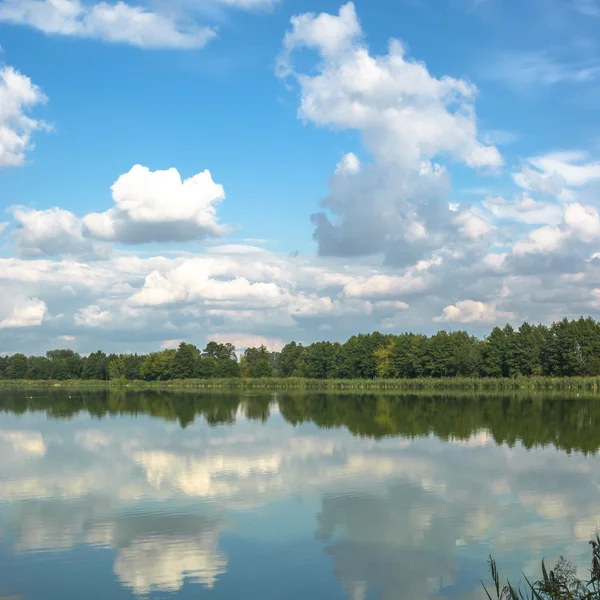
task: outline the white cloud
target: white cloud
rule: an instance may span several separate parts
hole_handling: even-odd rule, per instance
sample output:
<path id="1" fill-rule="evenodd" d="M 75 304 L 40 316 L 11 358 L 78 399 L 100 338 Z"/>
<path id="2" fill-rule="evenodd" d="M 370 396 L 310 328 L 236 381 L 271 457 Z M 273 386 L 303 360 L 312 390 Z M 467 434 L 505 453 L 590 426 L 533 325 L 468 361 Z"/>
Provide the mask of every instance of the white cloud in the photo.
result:
<path id="1" fill-rule="evenodd" d="M 203 300 L 209 302 L 243 302 L 263 307 L 280 305 L 283 299 L 283 292 L 276 283 L 252 282 L 244 277 L 238 277 L 228 280 L 214 279 L 206 269 L 211 266 L 201 259 L 192 259 L 163 274 L 158 271 L 154 271 L 147 276 L 143 288 L 132 297 L 132 303 L 137 306 L 159 306 Z"/>
<path id="2" fill-rule="evenodd" d="M 391 41 L 388 55 L 372 56 L 361 40 L 363 34 L 353 6 L 351 2 L 341 7 L 339 15 L 309 13 L 291 18 L 292 29 L 284 37 L 284 51 L 279 62 L 291 69 L 290 56 L 295 49 L 304 47 L 316 50 L 322 61 L 318 66 L 318 72 L 315 76 L 296 74 L 302 93 L 300 116 L 318 124 L 362 131 L 367 146 L 379 159 L 419 167 L 420 162 L 447 153 L 471 166 L 500 166 L 502 159 L 495 146 L 486 146 L 477 140 L 477 130 L 472 103 L 476 93 L 475 87 L 466 81 L 449 77 L 437 79 L 430 74 L 424 64 L 408 58 L 402 44 L 396 40 Z"/>
<path id="3" fill-rule="evenodd" d="M 145 167 L 136 164 L 128 173 L 121 175 L 111 188 L 114 207 L 102 213 L 89 213 L 81 219 L 69 211 L 57 207 L 44 210 L 37 210 L 23 206 L 14 206 L 9 209 L 16 223 L 17 251 L 24 257 L 58 256 L 68 255 L 99 258 L 108 253 L 111 247 L 107 242 L 120 242 L 126 244 L 137 244 L 153 242 L 200 240 L 221 235 L 228 230 L 218 222 L 216 207 L 225 197 L 223 186 L 214 183 L 208 170 L 182 181 L 177 169 L 153 172 Z M 249 252 L 248 246 L 212 248 L 213 253 L 232 253 L 234 247 L 240 252 Z M 259 248 L 253 248 L 253 252 L 260 252 Z"/>
<path id="4" fill-rule="evenodd" d="M 469 239 L 475 240 L 484 237 L 493 230 L 493 227 L 482 217 L 469 210 L 461 210 L 455 218 L 454 216 L 454 221 L 458 226 L 458 230 Z"/>
<path id="5" fill-rule="evenodd" d="M 600 179 L 600 162 L 590 161 L 588 153 L 580 151 L 567 151 L 565 152 L 556 152 L 535 157 L 528 159 L 529 163 L 540 172 L 543 176 L 547 176 L 555 174 L 562 178 L 568 186 L 579 187 Z"/>
<path id="6" fill-rule="evenodd" d="M 263 345 L 270 351 L 280 351 L 287 342 L 281 339 L 249 334 L 244 334 L 229 333 L 225 334 L 213 334 L 209 336 L 209 341 L 215 341 L 219 343 L 230 343 L 234 345 L 238 352 L 250 347 L 259 347 Z"/>
<path id="7" fill-rule="evenodd" d="M 91 305 L 79 310 L 74 316 L 74 322 L 78 325 L 88 327 L 98 327 L 107 324 L 112 320 L 112 316 L 110 312 L 101 310 L 98 305 Z"/>
<path id="8" fill-rule="evenodd" d="M 446 306 L 443 310 L 443 314 L 435 318 L 434 321 L 439 322 L 478 323 L 494 323 L 500 321 L 504 322 L 515 317 L 513 313 L 499 311 L 496 307 L 491 304 L 472 300 L 462 300 L 453 305 Z"/>
<path id="9" fill-rule="evenodd" d="M 483 202 L 483 206 L 497 218 L 504 221 L 509 221 L 531 225 L 557 225 L 563 221 L 563 209 L 559 205 L 536 201 L 526 193 L 524 193 L 511 200 L 507 200 L 501 197 L 488 197 Z"/>
<path id="10" fill-rule="evenodd" d="M 182 241 L 217 236 L 224 232 L 224 228 L 218 223 L 215 206 L 225 198 L 224 187 L 213 182 L 210 172 L 207 170 L 183 181 L 178 171 L 174 168 L 164 171 L 152 171 L 140 165 L 136 165 L 128 173 L 121 175 L 111 188 L 115 206 L 104 213 L 91 213 L 84 217 L 83 223 L 90 235 L 103 240 L 127 243 L 141 243 L 155 241 Z"/>
<path id="11" fill-rule="evenodd" d="M 513 180 L 518 186 L 529 191 L 536 191 L 554 196 L 563 201 L 571 201 L 575 199 L 576 190 L 600 180 L 600 162 L 592 160 L 586 152 L 578 151 L 566 151 L 564 152 L 555 152 L 529 158 L 520 172 L 513 173 Z"/>
<path id="12" fill-rule="evenodd" d="M 427 256 L 443 245 L 466 237 L 466 244 L 482 236 L 485 227 L 479 217 L 462 216 L 464 223 L 455 222 L 445 198 L 449 190 L 449 178 L 445 168 L 433 160 L 449 159 L 461 162 L 472 168 L 497 167 L 504 162 L 496 147 L 479 141 L 474 106 L 477 89 L 467 81 L 446 76 L 435 78 L 424 64 L 409 57 L 400 41 L 392 40 L 386 54 L 372 55 L 363 40 L 364 35 L 352 2 L 342 6 L 338 15 L 309 13 L 293 17 L 278 62 L 278 73 L 284 77 L 292 76 L 297 82 L 301 93 L 299 117 L 318 125 L 337 129 L 358 131 L 373 161 L 362 165 L 354 154 L 346 154 L 329 182 L 330 194 L 322 203 L 324 211 L 312 216 L 320 255 L 355 256 L 383 254 L 390 263 L 407 264 Z M 295 51 L 304 47 L 317 52 L 317 68 L 297 73 L 293 62 Z"/>
<path id="13" fill-rule="evenodd" d="M 512 249 L 513 254 L 520 255 L 534 253 L 544 253 L 553 252 L 560 248 L 565 240 L 569 235 L 559 227 L 555 226 L 545 226 L 540 228 L 530 231 L 526 237 L 516 242 Z"/>
<path id="14" fill-rule="evenodd" d="M 36 327 L 41 325 L 45 315 L 47 314 L 47 307 L 44 301 L 37 298 L 29 298 L 13 305 L 12 309 L 9 315 L 0 322 L 0 329 L 7 328 L 17 328 Z"/>
<path id="15" fill-rule="evenodd" d="M 600 216 L 595 208 L 591 206 L 584 206 L 578 203 L 567 204 L 564 213 L 564 220 L 566 225 L 572 233 L 584 242 L 592 242 L 600 239 Z"/>
<path id="16" fill-rule="evenodd" d="M 397 311 L 407 310 L 409 308 L 409 304 L 401 301 L 393 301 L 385 300 L 383 301 L 378 301 L 374 303 L 374 308 L 378 310 L 386 311 L 390 310 Z"/>
<path id="17" fill-rule="evenodd" d="M 33 27 L 47 34 L 94 39 L 115 43 L 124 43 L 143 48 L 156 49 L 160 48 L 187 49 L 201 48 L 216 35 L 214 29 L 177 20 L 168 13 L 153 12 L 141 6 L 132 6 L 122 1 L 114 3 L 100 2 L 93 4 L 85 4 L 79 0 L 1 0 L 0 5 L 0 21 Z"/>
<path id="18" fill-rule="evenodd" d="M 166 340 L 164 341 L 160 344 L 160 348 L 164 350 L 167 349 L 175 349 L 185 340 L 181 339 L 169 339 L 171 340 Z"/>
<path id="19" fill-rule="evenodd" d="M 6 230 L 10 224 L 9 222 L 0 222 L 0 235 L 2 235 Z"/>
<path id="20" fill-rule="evenodd" d="M 423 291 L 427 286 L 426 280 L 420 276 L 415 276 L 410 272 L 401 276 L 388 275 L 380 274 L 362 278 L 357 278 L 351 281 L 344 286 L 344 292 L 348 297 L 357 298 L 373 298 L 377 297 L 399 295 Z"/>
<path id="21" fill-rule="evenodd" d="M 351 49 L 352 45 L 363 35 L 361 27 L 358 21 L 354 5 L 351 1 L 341 7 L 338 16 L 325 13 L 318 14 L 308 13 L 291 17 L 292 30 L 286 32 L 283 43 L 284 52 L 279 58 L 278 64 L 280 73 L 284 75 L 290 73 L 289 60 L 289 55 L 296 48 L 302 46 L 317 50 L 328 58 L 333 58 L 340 53 Z"/>
<path id="22" fill-rule="evenodd" d="M 18 205 L 9 210 L 17 224 L 16 234 L 17 240 L 17 249 L 20 254 L 28 257 L 91 253 L 93 248 L 90 240 L 84 237 L 81 220 L 69 211 L 58 208 L 43 210 L 37 210 Z"/>
<path id="23" fill-rule="evenodd" d="M 337 165 L 335 173 L 338 174 L 353 174 L 359 172 L 361 168 L 361 163 L 357 156 L 353 153 L 347 153 Z"/>
<path id="24" fill-rule="evenodd" d="M 548 87 L 563 83 L 582 84 L 595 81 L 600 75 L 600 63 L 597 59 L 581 58 L 570 59 L 553 55 L 547 51 L 508 52 L 491 64 L 487 64 L 485 74 L 491 79 L 499 80 L 514 88 L 520 89 L 544 86 Z"/>
<path id="25" fill-rule="evenodd" d="M 47 98 L 39 88 L 31 82 L 29 78 L 8 66 L 0 64 L 0 167 L 22 166 L 26 158 L 26 152 L 33 148 L 32 135 L 36 130 L 49 128 L 44 122 L 28 116 L 28 112 L 33 108 L 46 102 Z"/>
<path id="26" fill-rule="evenodd" d="M 517 241 L 512 248 L 513 254 L 518 255 L 537 253 L 552 253 L 562 249 L 567 241 L 578 241 L 588 245 L 600 239 L 600 216 L 595 208 L 591 206 L 585 206 L 578 203 L 570 203 L 564 206 L 563 217 L 563 223 L 557 226 L 548 225 L 529 231 L 527 236 Z"/>

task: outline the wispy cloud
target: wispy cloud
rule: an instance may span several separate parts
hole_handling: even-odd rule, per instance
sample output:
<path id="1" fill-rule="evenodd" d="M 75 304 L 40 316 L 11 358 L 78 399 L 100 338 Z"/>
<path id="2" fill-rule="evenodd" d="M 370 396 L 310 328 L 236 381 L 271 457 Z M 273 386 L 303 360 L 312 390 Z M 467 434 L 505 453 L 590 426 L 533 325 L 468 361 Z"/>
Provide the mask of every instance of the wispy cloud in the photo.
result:
<path id="1" fill-rule="evenodd" d="M 596 0 L 573 0 L 572 7 L 578 12 L 585 16 L 600 17 L 600 3 Z"/>
<path id="2" fill-rule="evenodd" d="M 596 58 L 561 58 L 546 51 L 509 52 L 500 57 L 491 68 L 486 70 L 486 76 L 491 79 L 500 80 L 514 88 L 526 88 L 538 86 L 552 86 L 563 83 L 583 84 L 597 80 L 600 76 L 600 60 Z"/>

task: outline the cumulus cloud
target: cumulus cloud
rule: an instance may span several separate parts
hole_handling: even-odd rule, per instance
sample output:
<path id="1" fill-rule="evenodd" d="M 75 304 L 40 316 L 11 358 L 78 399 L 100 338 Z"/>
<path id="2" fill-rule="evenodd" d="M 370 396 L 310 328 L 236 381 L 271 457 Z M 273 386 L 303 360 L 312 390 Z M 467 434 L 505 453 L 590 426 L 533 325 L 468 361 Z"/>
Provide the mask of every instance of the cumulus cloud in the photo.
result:
<path id="1" fill-rule="evenodd" d="M 158 306 L 202 300 L 209 302 L 241 302 L 262 307 L 277 306 L 282 300 L 283 292 L 275 282 L 252 282 L 243 276 L 228 280 L 212 278 L 208 270 L 211 265 L 201 259 L 192 260 L 181 264 L 165 274 L 155 271 L 147 276 L 143 288 L 133 296 L 132 301 L 134 305 L 145 306 Z"/>
<path id="2" fill-rule="evenodd" d="M 91 305 L 79 310 L 74 316 L 74 321 L 77 325 L 89 327 L 97 327 L 108 324 L 112 320 L 112 316 L 110 312 L 101 310 L 98 305 Z"/>
<path id="3" fill-rule="evenodd" d="M 504 161 L 495 146 L 479 141 L 474 108 L 476 88 L 465 80 L 432 76 L 424 64 L 408 57 L 402 43 L 393 39 L 386 54 L 373 56 L 363 40 L 364 35 L 352 3 L 342 6 L 338 15 L 306 13 L 293 18 L 278 63 L 279 75 L 295 77 L 301 91 L 300 118 L 335 129 L 357 130 L 374 161 L 362 166 L 354 154 L 345 155 L 329 182 L 330 193 L 322 202 L 324 211 L 312 216 L 321 255 L 356 256 L 382 253 L 394 264 L 408 264 L 459 237 L 477 238 L 484 233 L 483 221 L 464 212 L 461 220 L 451 213 L 445 198 L 449 190 L 449 177 L 444 167 L 431 161 L 447 158 L 461 162 L 472 168 L 497 167 Z M 319 59 L 315 75 L 296 72 L 293 63 L 294 51 L 301 48 L 314 49 Z"/>
<path id="4" fill-rule="evenodd" d="M 37 210 L 22 206 L 11 207 L 10 211 L 17 225 L 16 231 L 17 249 L 20 255 L 27 257 L 67 255 L 71 254 L 80 255 L 91 254 L 93 250 L 92 242 L 84 236 L 81 220 L 69 211 L 58 208 L 53 208 L 45 210 Z"/>
<path id="5" fill-rule="evenodd" d="M 154 171 L 137 164 L 127 173 L 119 177 L 112 187 L 114 207 L 103 213 L 92 213 L 85 216 L 83 222 L 89 235 L 104 240 L 133 244 L 155 241 L 184 241 L 220 235 L 225 229 L 219 225 L 216 215 L 216 205 L 225 198 L 224 187 L 213 182 L 210 172 L 207 170 L 183 181 L 178 171 L 174 168 L 164 171 Z"/>
<path id="6" fill-rule="evenodd" d="M 554 253 L 564 248 L 566 243 L 570 242 L 571 247 L 585 253 L 586 248 L 600 239 L 600 216 L 595 207 L 574 202 L 564 206 L 562 224 L 554 226 L 548 225 L 529 231 L 526 236 L 515 243 L 512 249 L 513 254 L 520 255 L 534 253 Z"/>
<path id="7" fill-rule="evenodd" d="M 34 131 L 48 129 L 47 125 L 41 120 L 34 119 L 28 114 L 31 109 L 47 101 L 46 97 L 39 87 L 33 84 L 29 78 L 8 66 L 0 64 L 0 167 L 9 167 L 20 166 L 24 164 L 27 152 L 33 148 L 32 137 Z"/>
<path id="8" fill-rule="evenodd" d="M 446 306 L 443 310 L 443 314 L 434 318 L 434 321 L 439 322 L 472 323 L 478 322 L 481 323 L 494 323 L 500 321 L 504 323 L 509 320 L 514 319 L 515 315 L 513 313 L 498 311 L 494 305 L 472 300 L 462 300 L 453 305 Z"/>
<path id="9" fill-rule="evenodd" d="M 9 328 L 16 328 L 35 327 L 40 326 L 48 310 L 45 302 L 37 298 L 29 298 L 13 305 L 12 309 L 6 318 L 0 321 L 0 329 Z"/>
<path id="10" fill-rule="evenodd" d="M 143 48 L 156 49 L 161 48 L 184 49 L 202 48 L 216 34 L 213 29 L 175 18 L 169 13 L 159 13 L 140 6 L 134 6 L 122 1 L 114 3 L 102 2 L 87 4 L 77 0 L 1 0 L 0 5 L 0 21 L 20 25 L 26 25 L 48 34 L 101 40 L 106 42 L 128 44 Z"/>
<path id="11" fill-rule="evenodd" d="M 57 207 L 41 210 L 20 206 L 9 208 L 16 225 L 15 235 L 18 253 L 25 257 L 60 256 L 70 255 L 83 257 L 96 258 L 106 255 L 110 247 L 108 242 L 119 242 L 124 244 L 200 240 L 221 235 L 228 229 L 219 223 L 215 208 L 225 198 L 224 187 L 213 182 L 211 175 L 207 170 L 182 181 L 177 169 L 154 171 L 137 164 L 127 173 L 120 176 L 111 188 L 114 206 L 103 213 L 90 213 L 81 218 L 69 211 Z"/>

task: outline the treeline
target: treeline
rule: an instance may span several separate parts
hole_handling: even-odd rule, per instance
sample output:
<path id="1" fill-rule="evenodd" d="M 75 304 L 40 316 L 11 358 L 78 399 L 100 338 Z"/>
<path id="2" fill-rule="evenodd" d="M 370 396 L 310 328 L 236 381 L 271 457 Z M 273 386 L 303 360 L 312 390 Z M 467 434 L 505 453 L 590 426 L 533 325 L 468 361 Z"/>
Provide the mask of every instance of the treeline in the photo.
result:
<path id="1" fill-rule="evenodd" d="M 344 343 L 319 341 L 305 346 L 292 341 L 279 352 L 269 352 L 264 346 L 246 349 L 238 360 L 234 345 L 210 342 L 203 351 L 191 344 L 183 343 L 178 348 L 144 355 L 131 354 L 107 355 L 100 350 L 84 358 L 70 350 L 54 350 L 41 357 L 18 354 L 0 359 L 0 379 L 61 380 L 69 379 L 162 381 L 180 379 L 295 377 L 314 379 L 399 379 L 463 377 L 474 378 L 565 377 L 600 376 L 600 324 L 592 319 L 582 317 L 576 320 L 565 319 L 549 326 L 524 323 L 516 330 L 510 325 L 494 328 L 486 338 L 480 340 L 464 331 L 441 331 L 431 336 L 409 333 L 395 335 L 376 332 L 353 336 Z"/>
<path id="2" fill-rule="evenodd" d="M 387 436 L 410 438 L 435 436 L 441 439 L 469 440 L 472 436 L 484 430 L 499 444 L 513 445 L 520 443 L 527 448 L 550 445 L 568 452 L 596 453 L 600 447 L 600 403 L 594 398 L 572 398 L 565 400 L 524 394 L 508 396 L 432 394 L 426 395 L 308 393 L 221 393 L 199 394 L 180 392 L 136 392 L 125 388 L 97 389 L 83 392 L 76 390 L 53 390 L 37 395 L 28 390 L 8 388 L 0 393 L 0 411 L 21 414 L 31 411 L 43 411 L 53 418 L 70 418 L 83 412 L 99 418 L 115 415 L 145 415 L 178 422 L 183 428 L 201 417 L 211 426 L 234 423 L 242 412 L 249 419 L 267 421 L 275 405 L 280 416 L 293 426 L 310 422 L 321 428 L 345 428 L 354 435 L 378 439 Z"/>

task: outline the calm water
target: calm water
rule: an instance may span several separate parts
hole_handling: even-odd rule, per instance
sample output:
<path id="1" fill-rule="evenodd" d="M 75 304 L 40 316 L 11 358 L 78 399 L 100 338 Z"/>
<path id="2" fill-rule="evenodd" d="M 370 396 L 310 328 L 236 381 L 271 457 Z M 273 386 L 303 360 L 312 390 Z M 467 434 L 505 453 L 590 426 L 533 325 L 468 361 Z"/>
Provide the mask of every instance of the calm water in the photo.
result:
<path id="1" fill-rule="evenodd" d="M 486 556 L 491 552 L 507 574 L 535 573 L 540 559 L 566 554 L 585 566 L 590 536 L 600 524 L 600 459 L 593 454 L 600 445 L 600 400 L 521 399 L 358 395 L 196 394 L 50 393 L 36 391 L 0 392 L 0 598 L 39 600 L 155 598 L 267 599 L 372 599 L 483 598 L 480 579 L 487 576 Z"/>

